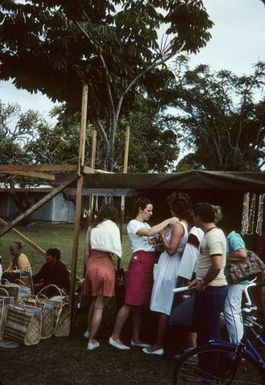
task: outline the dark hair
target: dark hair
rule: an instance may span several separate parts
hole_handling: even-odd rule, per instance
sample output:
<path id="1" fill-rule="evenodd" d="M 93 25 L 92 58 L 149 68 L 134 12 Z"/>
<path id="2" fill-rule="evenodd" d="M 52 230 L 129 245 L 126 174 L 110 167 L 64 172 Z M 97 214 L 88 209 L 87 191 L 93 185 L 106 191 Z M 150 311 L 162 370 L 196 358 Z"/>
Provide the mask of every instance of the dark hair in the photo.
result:
<path id="1" fill-rule="evenodd" d="M 46 255 L 50 255 L 58 260 L 60 259 L 61 255 L 61 253 L 59 249 L 55 248 L 49 248 L 48 250 L 47 248 Z"/>
<path id="2" fill-rule="evenodd" d="M 167 198 L 167 202 L 170 208 L 175 214 L 177 216 L 181 219 L 185 219 L 190 224 L 194 223 L 193 222 L 193 217 L 192 202 L 189 195 L 186 193 L 179 192 L 175 192 L 168 196 Z"/>
<path id="3" fill-rule="evenodd" d="M 103 222 L 103 221 L 108 219 L 116 223 L 120 222 L 119 221 L 119 212 L 117 208 L 114 205 L 110 204 L 104 204 L 100 209 L 97 215 L 92 224 L 92 227 L 96 227 L 99 223 Z"/>
<path id="4" fill-rule="evenodd" d="M 198 202 L 200 203 L 196 203 L 193 207 L 194 214 L 195 216 L 199 215 L 203 222 L 208 223 L 213 223 L 211 222 L 217 223 L 221 220 L 222 216 L 221 208 L 222 207 L 213 205 L 207 202 Z"/>
<path id="5" fill-rule="evenodd" d="M 141 197 L 137 199 L 134 205 L 134 210 L 136 215 L 138 214 L 139 210 L 139 209 L 144 210 L 147 206 L 149 204 L 153 204 L 151 200 L 147 198 L 143 197 Z"/>
<path id="6" fill-rule="evenodd" d="M 23 249 L 22 248 L 22 246 L 21 242 L 16 241 L 12 242 L 13 243 L 9 246 L 12 247 L 10 246 L 15 245 L 15 247 L 19 250 Z"/>

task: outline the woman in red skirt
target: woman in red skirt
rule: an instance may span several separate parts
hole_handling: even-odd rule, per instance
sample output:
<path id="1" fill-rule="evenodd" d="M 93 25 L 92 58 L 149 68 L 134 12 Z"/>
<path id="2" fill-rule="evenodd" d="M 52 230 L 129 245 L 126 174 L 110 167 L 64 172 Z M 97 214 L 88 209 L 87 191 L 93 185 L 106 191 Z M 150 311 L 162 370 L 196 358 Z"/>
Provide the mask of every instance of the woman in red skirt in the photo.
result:
<path id="1" fill-rule="evenodd" d="M 117 349 L 126 350 L 131 349 L 121 341 L 120 336 L 121 331 L 131 311 L 133 312 L 133 333 L 131 342 L 131 346 L 146 347 L 149 345 L 140 341 L 139 335 L 142 313 L 142 307 L 149 305 L 153 281 L 153 269 L 155 256 L 154 251 L 154 242 L 152 238 L 167 226 L 176 222 L 178 218 L 170 218 L 153 227 L 146 222 L 150 220 L 153 213 L 153 206 L 150 200 L 146 198 L 139 198 L 135 203 L 136 218 L 130 221 L 127 227 L 128 234 L 131 244 L 133 253 L 131 258 L 127 276 L 125 298 L 125 302 L 118 312 L 114 328 L 112 335 L 109 339 L 109 344 Z"/>
<path id="2" fill-rule="evenodd" d="M 87 349 L 92 350 L 98 347 L 99 343 L 95 338 L 97 332 L 101 322 L 104 306 L 107 300 L 115 295 L 115 270 L 112 259 L 113 254 L 121 258 L 122 251 L 120 233 L 117 223 L 119 218 L 119 212 L 113 205 L 104 205 L 99 212 L 97 218 L 87 232 L 86 239 L 86 273 L 83 291 L 85 295 L 90 295 L 94 298 L 89 308 L 88 323 L 88 328 L 85 335 L 88 339 Z"/>

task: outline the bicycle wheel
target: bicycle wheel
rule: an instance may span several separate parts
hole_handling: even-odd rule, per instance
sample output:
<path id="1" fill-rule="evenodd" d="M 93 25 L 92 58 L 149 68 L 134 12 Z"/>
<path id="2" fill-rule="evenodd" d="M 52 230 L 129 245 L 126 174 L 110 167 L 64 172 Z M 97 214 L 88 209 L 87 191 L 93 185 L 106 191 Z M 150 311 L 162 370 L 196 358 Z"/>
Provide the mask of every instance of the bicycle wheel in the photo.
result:
<path id="1" fill-rule="evenodd" d="M 261 385 L 265 384 L 264 379 L 264 373 L 259 372 L 246 355 L 242 357 L 239 356 L 232 347 L 213 346 L 209 345 L 209 346 L 200 347 L 185 354 L 180 358 L 176 360 L 173 376 L 173 385 L 194 385 L 198 384 L 203 385 L 235 385 L 240 384 L 257 385 Z"/>

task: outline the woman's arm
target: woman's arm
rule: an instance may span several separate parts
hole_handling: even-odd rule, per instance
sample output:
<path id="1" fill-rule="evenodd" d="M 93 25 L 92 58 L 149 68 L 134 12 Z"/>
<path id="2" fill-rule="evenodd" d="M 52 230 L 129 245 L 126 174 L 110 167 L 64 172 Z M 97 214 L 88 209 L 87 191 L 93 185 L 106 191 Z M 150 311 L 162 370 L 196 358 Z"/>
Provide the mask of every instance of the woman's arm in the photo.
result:
<path id="1" fill-rule="evenodd" d="M 236 262 L 241 260 L 247 257 L 247 250 L 244 248 L 242 248 L 231 252 L 227 254 L 227 261 L 232 262 L 232 261 Z"/>
<path id="2" fill-rule="evenodd" d="M 182 225 L 178 222 L 172 226 L 171 236 L 170 241 L 167 241 L 165 236 L 165 232 L 163 230 L 161 233 L 161 238 L 164 248 L 167 252 L 169 255 L 173 255 L 175 252 L 177 248 L 184 233 L 184 229 Z"/>
<path id="3" fill-rule="evenodd" d="M 169 225 L 173 225 L 177 222 L 179 221 L 177 217 L 171 217 L 173 218 L 169 218 L 158 224 L 150 228 L 144 228 L 144 227 L 137 230 L 136 234 L 140 236 L 149 236 L 147 237 L 153 236 L 157 234 L 163 230 L 163 229 Z"/>

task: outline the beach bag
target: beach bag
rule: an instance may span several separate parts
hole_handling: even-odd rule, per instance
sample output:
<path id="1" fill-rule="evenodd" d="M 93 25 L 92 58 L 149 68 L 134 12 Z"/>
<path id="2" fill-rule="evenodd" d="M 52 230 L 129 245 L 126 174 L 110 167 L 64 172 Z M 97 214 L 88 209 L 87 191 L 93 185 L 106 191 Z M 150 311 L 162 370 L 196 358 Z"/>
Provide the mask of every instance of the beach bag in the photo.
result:
<path id="1" fill-rule="evenodd" d="M 48 301 L 44 298 L 38 298 L 38 296 L 34 296 L 34 297 L 27 299 L 26 298 L 23 302 L 27 305 L 34 306 L 40 308 L 42 313 L 41 339 L 51 338 L 50 337 L 52 336 L 54 329 L 54 316 L 53 303 L 49 301 Z"/>
<path id="2" fill-rule="evenodd" d="M 26 305 L 22 304 L 18 304 L 14 305 L 9 305 L 5 307 L 4 312 L 2 324 L 2 338 L 26 345 L 35 345 L 39 343 L 41 338 L 42 313 L 40 308 Z"/>
<path id="3" fill-rule="evenodd" d="M 9 294 L 5 289 L 1 288 L 0 289 L 0 337 L 1 339 L 2 331 L 2 323 L 4 312 L 5 307 L 11 304 L 14 305 L 14 298 L 9 296 Z"/>
<path id="4" fill-rule="evenodd" d="M 13 297 L 15 301 L 19 300 L 22 298 L 30 297 L 31 295 L 31 290 L 30 288 L 23 285 L 21 285 L 17 283 L 13 283 L 8 281 L 4 279 L 2 285 L 1 283 L 0 288 L 2 288 L 4 289 L 8 292 L 9 296 Z"/>
<path id="5" fill-rule="evenodd" d="M 70 332 L 70 326 L 71 314 L 69 300 L 68 296 L 57 286 L 52 284 L 43 288 L 38 294 L 38 298 L 43 300 L 47 306 L 52 304 L 53 312 L 53 334 L 58 337 L 65 336 L 69 336 Z M 45 291 L 51 288 L 55 288 L 59 294 L 50 298 L 45 297 Z"/>
<path id="6" fill-rule="evenodd" d="M 180 294 L 175 294 L 175 295 L 170 316 L 169 320 L 169 324 L 188 328 L 192 327 L 193 321 L 193 309 L 195 297 L 195 293 L 194 292 L 189 296 L 183 296 Z"/>
<path id="7" fill-rule="evenodd" d="M 265 266 L 264 262 L 260 259 L 258 255 L 252 251 L 247 251 L 247 257 L 236 262 L 228 262 L 226 267 L 226 271 L 227 277 L 229 283 L 238 283 L 245 280 L 250 280 L 254 278 L 259 274 L 265 272 Z"/>

